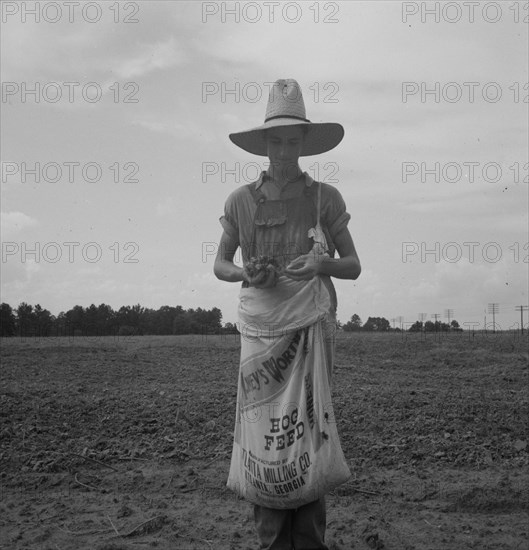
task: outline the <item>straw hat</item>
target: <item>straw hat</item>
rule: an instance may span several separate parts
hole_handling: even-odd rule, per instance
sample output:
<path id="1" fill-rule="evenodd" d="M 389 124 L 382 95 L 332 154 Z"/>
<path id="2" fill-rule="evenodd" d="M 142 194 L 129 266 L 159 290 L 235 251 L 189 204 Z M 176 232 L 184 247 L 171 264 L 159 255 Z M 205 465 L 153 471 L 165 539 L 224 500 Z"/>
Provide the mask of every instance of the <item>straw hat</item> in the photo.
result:
<path id="1" fill-rule="evenodd" d="M 301 156 L 309 156 L 324 153 L 336 147 L 344 137 L 344 128 L 339 123 L 314 123 L 307 119 L 301 88 L 295 79 L 279 79 L 274 84 L 270 91 L 264 123 L 260 126 L 244 131 L 230 134 L 229 138 L 237 146 L 251 153 L 262 156 L 267 156 L 267 147 L 265 139 L 265 130 L 277 127 L 292 126 L 302 126 L 308 129 L 305 136 Z"/>

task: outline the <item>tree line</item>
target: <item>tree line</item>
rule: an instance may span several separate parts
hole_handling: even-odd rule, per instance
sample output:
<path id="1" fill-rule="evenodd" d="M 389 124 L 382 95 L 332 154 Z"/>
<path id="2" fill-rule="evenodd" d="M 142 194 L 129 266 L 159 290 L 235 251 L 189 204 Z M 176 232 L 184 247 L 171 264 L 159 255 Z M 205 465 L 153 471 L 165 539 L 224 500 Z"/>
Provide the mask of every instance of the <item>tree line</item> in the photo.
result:
<path id="1" fill-rule="evenodd" d="M 33 306 L 24 302 L 14 309 L 7 302 L 0 305 L 0 336 L 48 337 L 53 336 L 92 336 L 165 335 L 202 333 L 206 332 L 213 333 L 222 331 L 222 314 L 220 309 L 215 307 L 210 310 L 200 308 L 194 309 L 185 309 L 181 306 L 163 306 L 158 309 L 145 308 L 138 304 L 133 306 L 123 306 L 116 310 L 106 304 L 83 306 L 77 305 L 65 312 L 60 312 L 56 317 L 38 304 Z"/>
<path id="2" fill-rule="evenodd" d="M 346 331 L 375 331 L 380 332 L 394 330 L 403 330 L 399 327 L 392 329 L 389 320 L 383 317 L 369 317 L 367 321 L 363 324 L 361 318 L 355 313 L 349 321 L 340 327 Z M 417 321 L 406 330 L 412 332 L 459 332 L 463 330 L 455 319 L 448 324 L 437 320 L 435 322 L 427 321 L 424 323 L 421 321 Z"/>
<path id="3" fill-rule="evenodd" d="M 107 304 L 93 305 L 86 307 L 78 305 L 55 316 L 38 304 L 34 306 L 23 302 L 14 310 L 7 302 L 0 305 L 0 333 L 1 337 L 18 336 L 97 336 L 160 335 L 238 333 L 237 324 L 229 323 L 222 324 L 222 312 L 217 306 L 209 310 L 200 308 L 192 309 L 185 309 L 181 306 L 163 306 L 158 309 L 144 308 L 139 304 L 132 306 L 122 306 L 117 311 Z M 364 324 L 358 314 L 354 314 L 348 322 L 338 326 L 345 331 L 388 332 L 392 330 L 401 330 L 401 328 L 392 328 L 389 320 L 383 317 L 369 317 Z M 417 321 L 406 330 L 412 332 L 453 332 L 462 330 L 455 319 L 449 324 L 439 321 Z"/>

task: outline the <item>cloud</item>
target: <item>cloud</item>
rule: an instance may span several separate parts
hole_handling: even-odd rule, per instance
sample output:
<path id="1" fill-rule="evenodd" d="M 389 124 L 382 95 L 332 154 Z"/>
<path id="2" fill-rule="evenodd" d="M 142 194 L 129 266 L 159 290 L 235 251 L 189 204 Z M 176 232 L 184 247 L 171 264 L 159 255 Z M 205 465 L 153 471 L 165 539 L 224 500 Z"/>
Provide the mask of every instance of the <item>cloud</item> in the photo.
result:
<path id="1" fill-rule="evenodd" d="M 457 262 L 440 261 L 434 265 L 433 270 L 428 270 L 429 274 L 418 281 L 415 285 L 411 286 L 408 293 L 410 300 L 426 310 L 440 304 L 444 307 L 455 307 L 456 317 L 467 317 L 471 315 L 481 315 L 482 310 L 486 307 L 488 302 L 502 302 L 508 308 L 521 299 L 521 294 L 527 285 L 526 265 L 520 261 L 515 262 L 512 255 L 505 254 L 496 262 L 471 262 L 464 258 Z"/>
<path id="2" fill-rule="evenodd" d="M 174 215 L 178 215 L 179 207 L 181 206 L 175 203 L 174 197 L 167 197 L 163 202 L 157 203 L 156 208 L 156 212 L 157 216 Z"/>
<path id="3" fill-rule="evenodd" d="M 166 116 L 164 120 L 155 120 L 151 114 L 149 117 L 137 118 L 132 121 L 132 124 L 138 126 L 145 128 L 151 132 L 168 134 L 180 138 L 184 136 L 184 131 L 186 130 L 186 126 L 176 121 L 168 121 Z"/>
<path id="4" fill-rule="evenodd" d="M 29 298 L 28 293 L 38 287 L 40 275 L 36 276 L 41 272 L 42 266 L 32 258 L 28 258 L 20 262 L 21 256 L 16 255 L 12 257 L 7 257 L 5 262 L 2 263 L 2 278 L 1 293 L 4 301 L 9 302 L 13 305 L 22 301 L 28 301 Z"/>
<path id="5" fill-rule="evenodd" d="M 26 263 L 26 270 L 27 282 L 31 282 L 31 281 L 36 273 L 37 273 L 41 270 L 41 266 L 34 260 L 28 260 Z"/>
<path id="6" fill-rule="evenodd" d="M 38 224 L 37 220 L 19 211 L 12 212 L 6 212 L 1 214 L 1 226 L 2 238 L 4 241 L 14 235 L 29 227 L 32 227 Z"/>
<path id="7" fill-rule="evenodd" d="M 146 113 L 132 120 L 131 124 L 142 127 L 152 132 L 160 134 L 166 134 L 183 141 L 194 140 L 199 141 L 202 145 L 214 143 L 215 139 L 211 128 L 206 130 L 203 125 L 197 124 L 197 120 L 186 120 L 184 115 L 180 114 L 171 116 L 161 113 Z"/>
<path id="8" fill-rule="evenodd" d="M 120 78 L 135 78 L 143 76 L 155 70 L 164 69 L 178 65 L 183 65 L 186 61 L 186 57 L 173 36 L 171 36 L 164 42 L 158 42 L 145 46 L 140 54 L 120 62 L 120 66 L 115 70 Z"/>

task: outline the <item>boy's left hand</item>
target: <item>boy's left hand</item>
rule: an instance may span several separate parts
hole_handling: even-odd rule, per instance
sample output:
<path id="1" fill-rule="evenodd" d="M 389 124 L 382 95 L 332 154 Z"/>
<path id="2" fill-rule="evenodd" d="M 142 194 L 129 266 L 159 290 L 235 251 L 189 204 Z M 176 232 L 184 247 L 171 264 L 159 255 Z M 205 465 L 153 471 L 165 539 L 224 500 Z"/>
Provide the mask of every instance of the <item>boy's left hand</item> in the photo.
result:
<path id="1" fill-rule="evenodd" d="M 311 280 L 320 273 L 320 268 L 322 260 L 328 255 L 318 255 L 313 253 L 309 253 L 298 257 L 288 264 L 284 270 L 285 275 L 294 280 Z"/>

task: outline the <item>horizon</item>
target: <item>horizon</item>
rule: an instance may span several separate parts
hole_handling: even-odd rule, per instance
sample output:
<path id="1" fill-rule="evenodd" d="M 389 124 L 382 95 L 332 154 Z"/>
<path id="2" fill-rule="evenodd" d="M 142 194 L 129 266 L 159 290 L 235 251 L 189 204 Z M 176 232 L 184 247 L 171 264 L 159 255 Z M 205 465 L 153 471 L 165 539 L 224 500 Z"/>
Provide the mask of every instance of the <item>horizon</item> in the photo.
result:
<path id="1" fill-rule="evenodd" d="M 451 326 L 450 322 L 455 321 L 459 324 L 459 328 L 464 331 L 489 332 L 506 332 L 519 331 L 521 326 L 521 318 L 519 323 L 515 323 L 504 329 L 498 321 L 491 321 L 492 314 L 489 314 L 488 319 L 485 315 L 482 324 L 465 320 L 461 321 L 452 315 L 449 321 L 436 318 L 408 320 L 395 318 L 382 315 L 371 315 L 364 317 L 359 316 L 362 324 L 359 330 L 361 331 L 366 323 L 369 319 L 382 318 L 389 322 L 389 331 L 400 331 L 407 332 L 411 326 L 418 322 L 424 327 L 428 322 L 435 326 L 437 322 L 441 326 Z M 124 304 L 117 309 L 105 303 L 97 304 L 93 303 L 88 306 L 84 306 L 80 304 L 76 304 L 68 309 L 55 313 L 40 304 L 27 304 L 27 302 L 22 302 L 15 307 L 8 304 L 16 317 L 16 308 L 24 303 L 34 308 L 38 305 L 49 312 L 55 320 L 61 315 L 73 310 L 76 307 L 81 306 L 84 310 L 94 306 L 97 308 L 103 305 L 109 306 L 114 313 L 119 313 L 119 309 L 128 307 L 131 308 L 138 305 L 144 310 L 158 311 L 164 307 L 168 307 L 175 308 L 182 307 L 184 312 L 192 310 L 203 309 L 206 311 L 210 311 L 216 308 L 220 310 L 221 314 L 221 324 L 224 329 L 228 324 L 236 327 L 240 327 L 240 321 L 227 321 L 223 319 L 222 309 L 215 306 L 208 308 L 193 307 L 185 308 L 180 304 L 174 305 L 164 304 L 157 308 L 150 308 L 137 304 Z M 529 330 L 529 311 L 524 306 L 523 310 L 524 314 L 523 331 Z M 358 314 L 353 313 L 349 319 L 345 320 L 338 318 L 338 329 L 343 329 L 343 325 L 351 321 L 353 316 Z M 494 315 L 498 316 L 499 312 Z"/>

